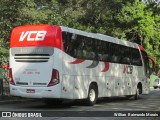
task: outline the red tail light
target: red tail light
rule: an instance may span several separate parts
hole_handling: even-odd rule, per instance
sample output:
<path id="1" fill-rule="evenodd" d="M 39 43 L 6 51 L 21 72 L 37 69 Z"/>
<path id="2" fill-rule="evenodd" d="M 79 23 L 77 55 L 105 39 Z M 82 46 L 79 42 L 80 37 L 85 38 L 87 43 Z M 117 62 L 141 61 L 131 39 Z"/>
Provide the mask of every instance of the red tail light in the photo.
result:
<path id="1" fill-rule="evenodd" d="M 13 85 L 15 85 L 13 78 L 12 72 L 12 68 L 9 68 L 9 83 Z"/>
<path id="2" fill-rule="evenodd" d="M 60 81 L 59 76 L 59 72 L 55 69 L 53 69 L 52 72 L 52 76 L 50 81 L 48 85 L 48 87 L 51 86 L 53 86 L 59 83 Z"/>

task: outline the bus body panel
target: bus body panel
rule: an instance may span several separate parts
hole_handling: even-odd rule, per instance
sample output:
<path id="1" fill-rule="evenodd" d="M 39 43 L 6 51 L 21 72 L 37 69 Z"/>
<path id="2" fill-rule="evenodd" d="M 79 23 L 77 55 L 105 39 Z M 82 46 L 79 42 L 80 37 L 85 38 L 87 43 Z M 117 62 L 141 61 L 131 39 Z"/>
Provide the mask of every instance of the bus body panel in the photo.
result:
<path id="1" fill-rule="evenodd" d="M 13 78 L 15 83 L 21 83 L 21 85 L 18 84 L 14 85 L 10 85 L 11 96 L 12 95 L 24 97 L 37 98 L 65 98 L 62 94 L 61 96 L 62 88 L 61 83 L 63 82 L 62 79 L 62 64 L 59 63 L 62 63 L 62 56 L 60 50 L 55 48 L 54 53 L 49 59 L 48 62 L 41 63 L 43 62 L 37 63 L 28 63 L 20 62 L 19 61 L 18 66 L 14 66 L 18 64 L 16 64 L 14 57 L 10 57 L 10 62 L 13 64 L 10 64 L 10 68 L 12 68 Z M 60 83 L 56 85 L 48 87 L 48 85 L 51 79 L 52 73 L 53 68 L 59 71 L 60 77 Z M 35 92 L 31 93 L 28 91 L 27 93 L 27 90 L 34 90 Z M 28 83 L 28 85 L 24 85 L 24 83 Z M 53 61 L 58 61 L 58 63 L 57 63 Z M 19 70 L 20 68 L 20 72 Z"/>
<path id="2" fill-rule="evenodd" d="M 16 85 L 27 87 L 25 86 L 44 86 L 44 87 L 48 86 L 49 82 L 50 82 L 52 73 L 53 65 L 54 62 L 53 57 L 49 56 L 48 55 L 45 59 L 44 56 L 39 56 L 42 54 L 30 56 L 26 55 L 28 51 L 25 51 L 25 54 L 22 52 L 18 54 L 16 55 L 18 56 L 13 55 L 13 52 L 12 53 L 10 52 L 10 68 L 12 68 L 12 72 L 14 81 Z M 21 48 L 18 48 L 20 49 L 16 49 L 16 51 L 18 50 L 20 51 L 25 49 Z M 14 51 L 14 49 L 13 47 L 10 51 Z M 47 60 L 44 62 L 40 61 L 42 60 Z M 28 49 L 31 49 L 29 46 Z M 41 49 L 43 50 L 42 46 Z M 32 50 L 36 50 L 36 47 L 35 49 Z M 31 52 L 30 50 L 29 53 Z"/>
<path id="3" fill-rule="evenodd" d="M 70 64 L 77 59 L 69 56 L 66 54 L 64 58 L 63 67 L 63 73 L 67 76 L 66 78 L 68 82 L 70 80 L 69 86 L 71 87 L 71 91 L 75 91 L 74 96 L 73 98 L 78 99 L 86 98 L 87 96 L 87 92 L 85 91 L 89 89 L 89 85 L 91 82 L 95 82 L 100 86 L 102 86 L 98 88 L 99 93 L 99 97 L 127 95 L 133 95 L 135 94 L 138 82 L 141 81 L 142 77 L 141 76 L 142 67 L 137 66 L 133 66 L 133 73 L 131 74 L 127 74 L 127 72 L 123 73 L 125 65 L 126 66 L 128 65 L 121 64 L 121 65 L 113 63 L 109 63 L 110 65 L 110 69 L 106 72 L 101 72 L 101 71 L 104 67 L 104 62 L 100 62 L 98 66 L 95 68 L 85 68 L 94 62 L 90 60 L 83 61 L 85 62 L 74 64 Z M 74 87 L 72 86 L 73 84 L 74 82 Z M 136 78 L 133 76 L 137 76 Z"/>

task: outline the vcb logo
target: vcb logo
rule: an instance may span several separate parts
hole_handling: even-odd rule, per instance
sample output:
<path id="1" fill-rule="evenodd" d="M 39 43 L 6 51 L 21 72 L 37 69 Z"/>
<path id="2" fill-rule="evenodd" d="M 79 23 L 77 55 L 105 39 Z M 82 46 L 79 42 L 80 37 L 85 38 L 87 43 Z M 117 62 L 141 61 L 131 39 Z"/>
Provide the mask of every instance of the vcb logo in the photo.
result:
<path id="1" fill-rule="evenodd" d="M 43 41 L 46 35 L 47 31 L 25 31 L 27 32 L 23 32 L 21 33 L 19 41 L 21 42 L 25 40 L 25 37 L 27 41 Z"/>

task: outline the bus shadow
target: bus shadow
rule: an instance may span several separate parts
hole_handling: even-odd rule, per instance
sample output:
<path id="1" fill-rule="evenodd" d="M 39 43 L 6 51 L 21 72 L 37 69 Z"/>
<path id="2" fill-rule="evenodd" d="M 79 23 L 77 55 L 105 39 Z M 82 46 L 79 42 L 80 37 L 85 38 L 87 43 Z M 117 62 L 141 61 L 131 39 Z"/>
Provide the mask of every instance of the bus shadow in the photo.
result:
<path id="1" fill-rule="evenodd" d="M 69 101 L 64 101 L 63 103 L 59 104 L 58 103 L 50 104 L 49 105 L 43 102 L 44 101 L 38 101 L 41 103 L 37 104 L 34 104 L 27 107 L 27 108 L 38 109 L 55 110 L 53 109 L 58 110 L 67 109 L 81 107 L 88 107 L 85 102 L 85 100 L 71 100 L 73 101 L 67 100 Z M 95 106 L 97 105 L 103 105 L 111 103 L 115 104 L 113 103 L 123 104 L 123 103 L 135 101 L 134 99 L 129 99 L 124 96 L 120 97 L 111 97 L 99 98 L 96 103 Z M 144 97 L 140 97 L 138 100 L 146 99 Z M 94 107 L 94 106 L 90 106 L 93 107 Z"/>
<path id="2" fill-rule="evenodd" d="M 135 101 L 134 98 L 128 98 L 124 96 L 119 96 L 121 97 L 107 97 L 101 98 L 98 100 L 97 101 L 96 105 L 97 104 L 101 104 L 113 102 L 112 103 L 118 102 L 118 103 L 131 101 Z M 142 97 L 140 97 L 138 100 L 145 99 Z"/>

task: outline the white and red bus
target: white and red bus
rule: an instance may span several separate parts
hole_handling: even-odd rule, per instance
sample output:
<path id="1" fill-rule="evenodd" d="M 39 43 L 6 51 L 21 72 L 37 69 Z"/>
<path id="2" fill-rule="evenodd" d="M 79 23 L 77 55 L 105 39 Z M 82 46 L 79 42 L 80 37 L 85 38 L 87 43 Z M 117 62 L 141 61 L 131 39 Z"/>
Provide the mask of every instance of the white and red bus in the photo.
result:
<path id="1" fill-rule="evenodd" d="M 61 100 L 68 99 L 85 99 L 88 105 L 94 105 L 97 99 L 101 97 L 124 96 L 137 98 L 139 94 L 149 94 L 149 80 L 148 76 L 149 70 L 149 60 L 145 49 L 141 46 L 135 43 L 124 41 L 104 35 L 95 33 L 91 33 L 78 30 L 66 27 L 44 24 L 46 25 L 31 25 L 19 26 L 13 29 L 10 40 L 10 66 L 9 70 L 10 84 L 10 95 L 17 96 L 29 98 L 39 98 L 44 99 L 47 103 L 52 103 L 52 100 L 57 99 Z"/>

